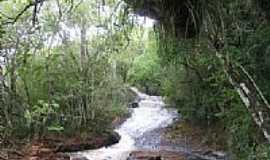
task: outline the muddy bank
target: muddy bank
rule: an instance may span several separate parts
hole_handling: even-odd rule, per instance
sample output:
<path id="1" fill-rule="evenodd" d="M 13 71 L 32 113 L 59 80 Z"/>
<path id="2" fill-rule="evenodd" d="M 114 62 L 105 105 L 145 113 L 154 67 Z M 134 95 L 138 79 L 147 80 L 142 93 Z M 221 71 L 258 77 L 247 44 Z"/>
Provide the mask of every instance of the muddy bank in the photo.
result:
<path id="1" fill-rule="evenodd" d="M 53 135 L 48 136 L 45 138 L 34 139 L 30 142 L 16 149 L 3 149 L 0 153 L 0 159 L 3 160 L 22 160 L 20 159 L 27 160 L 70 160 L 70 156 L 65 153 L 69 152 L 73 152 L 92 149 L 96 149 L 105 146 L 109 146 L 119 142 L 120 136 L 115 132 L 110 131 L 100 134 L 94 134 L 88 133 L 82 134 L 75 136 L 69 137 L 65 137 Z"/>

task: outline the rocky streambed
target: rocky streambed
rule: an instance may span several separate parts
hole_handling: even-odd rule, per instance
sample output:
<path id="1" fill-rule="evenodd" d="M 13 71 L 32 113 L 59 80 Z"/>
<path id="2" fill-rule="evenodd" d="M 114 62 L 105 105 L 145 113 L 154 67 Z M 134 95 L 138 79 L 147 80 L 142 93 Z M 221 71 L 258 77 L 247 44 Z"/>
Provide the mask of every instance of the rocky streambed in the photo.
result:
<path id="1" fill-rule="evenodd" d="M 161 97 L 157 96 L 150 96 L 140 92 L 135 87 L 130 89 L 137 94 L 137 98 L 134 104 L 131 105 L 132 113 L 130 117 L 114 131 L 122 137 L 118 143 L 108 147 L 103 147 L 96 150 L 90 150 L 76 153 L 72 155 L 73 160 L 224 160 L 228 157 L 222 152 L 218 152 L 210 150 L 206 150 L 194 151 L 192 147 L 185 142 L 185 139 L 181 139 L 181 143 L 173 143 L 167 139 L 165 135 L 168 127 L 178 120 L 179 116 L 175 109 L 166 107 Z"/>

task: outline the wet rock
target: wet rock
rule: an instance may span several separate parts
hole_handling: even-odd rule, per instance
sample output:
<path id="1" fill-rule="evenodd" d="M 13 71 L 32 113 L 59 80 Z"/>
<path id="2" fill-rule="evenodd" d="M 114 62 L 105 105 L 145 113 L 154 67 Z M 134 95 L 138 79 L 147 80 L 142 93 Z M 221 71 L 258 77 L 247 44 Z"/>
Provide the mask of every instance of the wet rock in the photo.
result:
<path id="1" fill-rule="evenodd" d="M 71 160 L 89 160 L 85 157 L 73 157 L 75 158 L 71 158 Z"/>
<path id="2" fill-rule="evenodd" d="M 134 153 L 130 154 L 129 158 L 126 160 L 161 160 L 161 156 L 160 155 L 156 155 L 152 153 L 153 154 L 151 154 L 147 152 L 142 152 L 140 153 Z"/>
<path id="3" fill-rule="evenodd" d="M 159 156 L 157 157 L 152 157 L 148 159 L 150 160 L 161 160 L 161 157 Z"/>
<path id="4" fill-rule="evenodd" d="M 73 144 L 68 144 L 60 146 L 58 150 L 60 152 L 73 152 L 85 150 L 89 149 L 94 148 L 94 145 L 93 144 L 89 144 L 86 142 L 87 143 Z"/>
<path id="5" fill-rule="evenodd" d="M 129 156 L 127 160 L 184 160 L 184 156 L 176 152 L 166 151 L 133 151 Z"/>
<path id="6" fill-rule="evenodd" d="M 188 160 L 227 160 L 228 158 L 227 154 L 223 152 L 219 151 L 215 151 L 209 150 L 208 151 L 200 152 L 192 153 L 188 158 Z"/>
<path id="7" fill-rule="evenodd" d="M 120 138 L 121 138 L 119 134 L 115 132 L 108 132 L 106 136 L 94 139 L 90 137 L 85 139 L 76 139 L 66 142 L 61 142 L 61 144 L 58 144 L 58 147 L 57 152 L 74 152 L 86 150 L 95 149 L 105 146 L 109 146 L 119 142 Z"/>
<path id="8" fill-rule="evenodd" d="M 227 154 L 223 152 L 219 151 L 216 151 L 212 152 L 212 155 L 216 157 L 217 158 L 221 159 L 222 158 L 226 158 L 227 156 Z"/>
<path id="9" fill-rule="evenodd" d="M 133 102 L 129 104 L 129 107 L 132 108 L 138 108 L 139 107 L 139 103 L 137 102 Z"/>
<path id="10" fill-rule="evenodd" d="M 109 146 L 115 144 L 119 142 L 121 138 L 119 134 L 115 132 L 111 132 L 113 133 L 110 133 L 108 137 L 107 142 L 104 146 Z"/>
<path id="11" fill-rule="evenodd" d="M 120 138 L 120 135 L 115 132 L 109 131 L 106 132 L 108 133 L 103 133 L 103 135 L 89 136 L 85 137 L 78 135 L 80 136 L 68 137 L 70 138 L 62 137 L 49 137 L 42 139 L 33 140 L 33 142 L 25 146 L 22 150 L 23 152 L 23 159 L 28 160 L 70 160 L 71 158 L 69 154 L 65 154 L 65 152 L 74 152 L 92 149 L 95 149 L 100 148 L 104 146 L 109 146 L 119 142 Z M 88 160 L 86 157 L 80 156 L 79 157 L 75 156 L 77 157 L 72 157 L 72 160 Z M 16 158 L 14 153 L 11 159 L 13 160 L 22 159 L 22 158 Z"/>

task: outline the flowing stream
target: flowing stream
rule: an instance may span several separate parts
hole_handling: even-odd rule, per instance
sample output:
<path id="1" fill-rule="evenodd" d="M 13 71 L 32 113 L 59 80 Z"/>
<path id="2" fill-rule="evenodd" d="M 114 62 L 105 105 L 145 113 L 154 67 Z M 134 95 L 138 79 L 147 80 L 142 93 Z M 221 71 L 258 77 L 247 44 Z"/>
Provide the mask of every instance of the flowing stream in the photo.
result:
<path id="1" fill-rule="evenodd" d="M 166 108 L 164 107 L 165 105 L 161 97 L 157 96 L 150 96 L 140 92 L 135 88 L 130 89 L 137 94 L 139 101 L 139 107 L 132 109 L 132 113 L 131 117 L 127 119 L 124 123 L 115 130 L 121 137 L 120 141 L 116 144 L 109 147 L 105 147 L 95 150 L 91 150 L 78 153 L 77 154 L 90 160 L 126 160 L 130 152 L 138 149 L 147 148 L 154 148 L 159 142 L 159 135 L 155 134 L 150 134 L 151 136 L 148 134 L 152 132 L 155 133 L 155 129 L 156 130 L 166 127 L 171 124 L 172 124 L 174 120 L 177 116 L 177 112 L 175 110 Z"/>

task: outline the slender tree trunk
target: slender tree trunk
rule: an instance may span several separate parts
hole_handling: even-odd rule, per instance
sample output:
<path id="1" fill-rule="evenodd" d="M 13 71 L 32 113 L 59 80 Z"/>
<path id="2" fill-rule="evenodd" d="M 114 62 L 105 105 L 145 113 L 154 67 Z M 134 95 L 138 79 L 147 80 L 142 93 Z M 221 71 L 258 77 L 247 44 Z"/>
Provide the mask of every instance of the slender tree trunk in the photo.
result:
<path id="1" fill-rule="evenodd" d="M 86 56 L 87 52 L 87 41 L 86 36 L 87 32 L 85 24 L 83 24 L 81 28 L 81 50 L 80 48 L 81 56 L 81 64 L 82 70 L 83 70 L 85 66 L 84 66 L 86 62 L 87 54 Z"/>
<path id="2" fill-rule="evenodd" d="M 82 75 L 81 75 L 83 79 L 83 83 L 81 87 L 82 91 L 82 115 L 83 123 L 86 124 L 87 104 L 87 97 L 84 88 L 86 82 L 87 84 L 86 76 L 87 78 L 87 72 L 86 74 L 87 68 L 86 70 L 87 54 L 87 37 L 86 39 L 87 30 L 84 21 L 81 27 L 81 46 L 80 50 L 81 54 L 81 71 Z"/>
<path id="3" fill-rule="evenodd" d="M 0 65 L 0 101 L 3 102 L 4 100 L 4 77 L 2 68 Z"/>
<path id="4" fill-rule="evenodd" d="M 10 94 L 9 98 L 10 104 L 8 105 L 6 105 L 5 113 L 7 121 L 9 127 L 12 127 L 12 122 L 9 116 L 13 109 L 16 107 L 17 99 L 16 95 L 17 95 L 16 83 L 17 79 L 16 74 L 16 58 L 19 51 L 19 47 L 20 41 L 18 36 L 17 38 L 15 48 L 15 52 L 13 54 L 11 58 L 10 65 L 10 77 L 9 81 L 10 85 Z"/>
<path id="5" fill-rule="evenodd" d="M 255 81 L 245 68 L 242 65 L 230 62 L 226 57 L 224 68 L 226 74 L 231 84 L 235 89 L 240 97 L 243 103 L 251 115 L 254 121 L 258 127 L 262 132 L 269 144 L 270 142 L 270 107 L 269 103 L 262 93 Z"/>
<path id="6" fill-rule="evenodd" d="M 12 125 L 9 115 L 8 109 L 8 105 L 5 104 L 5 100 L 4 85 L 5 85 L 3 72 L 2 69 L 1 65 L 0 68 L 0 103 L 3 108 L 0 108 L 1 109 L 3 109 L 4 118 L 8 126 L 8 127 L 12 127 Z"/>
<path id="7" fill-rule="evenodd" d="M 15 74 L 16 70 L 16 57 L 14 54 L 14 56 L 11 60 L 11 64 L 10 79 L 10 85 L 11 91 L 13 95 L 13 98 L 15 98 L 16 92 L 16 72 Z"/>

